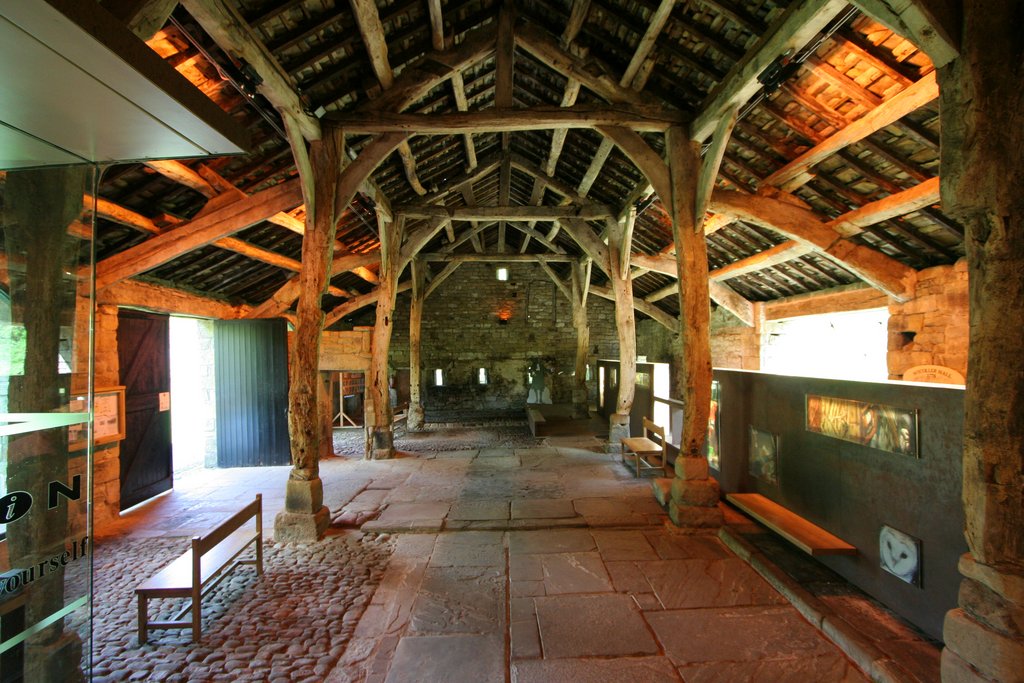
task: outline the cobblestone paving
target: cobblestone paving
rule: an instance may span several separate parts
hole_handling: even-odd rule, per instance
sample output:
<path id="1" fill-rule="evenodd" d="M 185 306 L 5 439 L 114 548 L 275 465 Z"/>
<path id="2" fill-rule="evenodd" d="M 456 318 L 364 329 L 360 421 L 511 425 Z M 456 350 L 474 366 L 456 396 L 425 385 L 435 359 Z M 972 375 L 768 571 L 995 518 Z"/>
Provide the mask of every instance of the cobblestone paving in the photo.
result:
<path id="1" fill-rule="evenodd" d="M 273 683 L 322 681 L 342 655 L 358 621 L 382 577 L 393 547 L 386 536 L 366 536 L 354 531 L 334 531 L 323 543 L 311 545 L 264 543 L 264 577 L 258 578 L 252 566 L 239 567 L 203 600 L 203 643 L 192 645 L 190 629 L 151 631 L 148 645 L 138 646 L 134 587 L 188 548 L 189 538 L 118 539 L 104 542 L 96 548 L 93 680 L 99 683 L 110 681 L 268 681 Z M 179 600 L 151 600 L 150 619 L 166 618 L 185 603 Z"/>

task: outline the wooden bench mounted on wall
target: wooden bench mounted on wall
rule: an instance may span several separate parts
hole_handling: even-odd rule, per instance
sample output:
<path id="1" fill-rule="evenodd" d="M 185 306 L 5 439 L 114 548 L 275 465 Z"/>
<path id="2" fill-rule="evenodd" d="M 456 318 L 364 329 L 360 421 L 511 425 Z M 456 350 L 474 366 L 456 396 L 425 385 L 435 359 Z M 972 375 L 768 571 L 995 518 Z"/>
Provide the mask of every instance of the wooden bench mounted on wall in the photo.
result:
<path id="1" fill-rule="evenodd" d="M 235 568 L 242 564 L 255 564 L 258 576 L 263 574 L 262 539 L 262 496 L 257 494 L 254 501 L 203 536 L 192 537 L 191 548 L 158 573 L 138 586 L 135 591 L 138 603 L 138 635 L 140 645 L 147 643 L 149 629 L 192 628 L 192 641 L 199 644 L 201 637 L 201 599 Z M 153 598 L 190 598 L 190 604 L 177 613 L 171 621 L 150 621 L 148 617 L 148 601 Z M 254 556 L 250 559 L 238 559 L 249 546 L 254 546 Z M 255 519 L 254 528 L 245 523 Z M 184 619 L 190 611 L 191 619 Z"/>
<path id="2" fill-rule="evenodd" d="M 828 555 L 857 555 L 859 551 L 855 547 L 758 493 L 733 493 L 726 496 L 726 500 L 780 535 L 801 550 L 813 556 Z"/>

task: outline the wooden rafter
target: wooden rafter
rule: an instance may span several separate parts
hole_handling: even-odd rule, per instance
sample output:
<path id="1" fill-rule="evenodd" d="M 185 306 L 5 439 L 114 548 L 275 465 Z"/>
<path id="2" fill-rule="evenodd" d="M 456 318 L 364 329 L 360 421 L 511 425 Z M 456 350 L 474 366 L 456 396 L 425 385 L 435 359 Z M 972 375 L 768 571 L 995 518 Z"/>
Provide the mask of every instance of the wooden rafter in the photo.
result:
<path id="1" fill-rule="evenodd" d="M 182 0 L 181 3 L 223 50 L 244 58 L 260 76 L 261 82 L 257 88 L 285 118 L 293 119 L 306 140 L 317 140 L 321 137 L 319 121 L 306 113 L 290 77 L 239 13 L 235 6 L 225 0 Z"/>
<path id="2" fill-rule="evenodd" d="M 740 220 L 771 229 L 796 241 L 808 245 L 852 272 L 865 281 L 901 301 L 911 298 L 916 282 L 916 271 L 875 250 L 855 244 L 842 237 L 824 223 L 812 212 L 784 201 L 762 196 L 748 195 L 728 190 L 715 190 L 712 196 L 711 209 L 716 212 L 729 214 Z"/>
<path id="3" fill-rule="evenodd" d="M 693 140 L 702 141 L 711 135 L 718 121 L 732 109 L 745 103 L 762 87 L 757 78 L 776 58 L 788 51 L 794 52 L 802 48 L 848 5 L 846 0 L 799 0 L 790 5 L 787 9 L 744 57 L 711 92 L 691 125 L 690 135 Z"/>
<path id="4" fill-rule="evenodd" d="M 937 68 L 943 66 L 959 56 L 958 31 L 959 27 L 955 25 L 952 16 L 941 16 L 934 12 L 935 3 L 922 2 L 922 0 L 851 0 L 852 4 L 871 17 L 897 33 L 913 41 L 928 55 Z"/>
<path id="5" fill-rule="evenodd" d="M 552 221 L 568 218 L 581 218 L 587 220 L 595 220 L 611 217 L 612 213 L 607 207 L 596 203 L 588 203 L 555 207 L 511 205 L 497 206 L 480 206 L 448 207 L 432 205 L 395 205 L 396 215 L 403 215 L 408 218 L 423 219 L 443 219 L 472 222 L 529 220 L 542 221 Z"/>
<path id="6" fill-rule="evenodd" d="M 374 72 L 382 88 L 387 91 L 394 85 L 395 80 L 388 56 L 388 50 L 383 28 L 376 4 L 373 0 L 349 0 Z M 427 192 L 418 178 L 415 157 L 407 140 L 398 145 L 398 151 L 407 178 L 414 191 L 421 196 Z"/>
<path id="7" fill-rule="evenodd" d="M 146 271 L 168 262 L 188 252 L 256 224 L 283 210 L 290 209 L 302 202 L 301 192 L 298 179 L 268 189 L 241 200 L 229 203 L 176 228 L 107 258 L 96 265 L 96 288 L 101 289 L 118 281 Z"/>
<path id="8" fill-rule="evenodd" d="M 933 71 L 864 116 L 823 141 L 762 180 L 762 184 L 782 186 L 804 175 L 815 165 L 848 146 L 863 139 L 889 125 L 930 102 L 938 97 L 938 88 L 935 71 Z"/>
<path id="9" fill-rule="evenodd" d="M 557 107 L 544 105 L 527 108 L 494 108 L 471 112 L 462 111 L 443 114 L 398 113 L 374 111 L 330 114 L 327 118 L 353 133 L 370 133 L 403 132 L 429 135 L 544 130 L 570 128 L 595 128 L 599 126 L 619 126 L 642 132 L 664 132 L 671 126 L 684 123 L 685 119 L 678 110 L 655 105 L 618 104 L 609 106 L 577 105 L 569 107 Z"/>

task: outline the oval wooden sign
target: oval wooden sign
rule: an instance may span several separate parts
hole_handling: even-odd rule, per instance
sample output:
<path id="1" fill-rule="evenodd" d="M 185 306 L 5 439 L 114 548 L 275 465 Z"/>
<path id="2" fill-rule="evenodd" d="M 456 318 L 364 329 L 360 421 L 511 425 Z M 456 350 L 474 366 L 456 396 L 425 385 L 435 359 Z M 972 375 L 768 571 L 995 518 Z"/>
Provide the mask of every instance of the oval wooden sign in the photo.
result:
<path id="1" fill-rule="evenodd" d="M 954 369 L 943 366 L 935 365 L 920 365 L 912 367 L 905 371 L 903 378 L 904 381 L 952 384 L 965 384 L 965 380 L 963 375 Z"/>

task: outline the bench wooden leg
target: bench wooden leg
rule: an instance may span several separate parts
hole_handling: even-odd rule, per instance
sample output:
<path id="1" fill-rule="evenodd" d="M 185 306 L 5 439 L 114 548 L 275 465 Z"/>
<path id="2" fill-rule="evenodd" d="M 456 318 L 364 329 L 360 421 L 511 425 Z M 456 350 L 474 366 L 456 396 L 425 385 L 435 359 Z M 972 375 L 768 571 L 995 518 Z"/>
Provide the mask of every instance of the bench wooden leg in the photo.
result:
<path id="1" fill-rule="evenodd" d="M 201 640 L 201 589 L 194 588 L 193 593 L 191 613 L 192 617 L 192 642 L 198 644 Z"/>
<path id="2" fill-rule="evenodd" d="M 137 594 L 138 610 L 138 639 L 140 645 L 146 645 L 148 638 L 148 602 L 147 597 L 142 594 Z"/>

